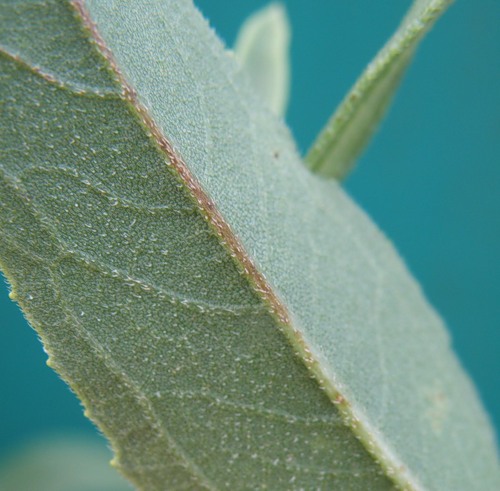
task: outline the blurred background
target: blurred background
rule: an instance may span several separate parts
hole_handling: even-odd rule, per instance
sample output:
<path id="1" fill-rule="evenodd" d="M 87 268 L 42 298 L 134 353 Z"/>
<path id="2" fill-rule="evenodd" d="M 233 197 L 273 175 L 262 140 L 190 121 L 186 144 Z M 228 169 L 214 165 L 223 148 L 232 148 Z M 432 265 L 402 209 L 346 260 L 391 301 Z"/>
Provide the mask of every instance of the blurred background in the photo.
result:
<path id="1" fill-rule="evenodd" d="M 500 424 L 500 95 L 500 2 L 496 0 L 458 0 L 425 40 L 380 131 L 345 184 L 348 191 L 392 240 L 423 287 L 430 301 L 445 319 L 451 332 L 455 349 L 478 388 L 481 397 L 496 427 Z M 362 70 L 396 27 L 411 1 L 335 0 L 286 0 L 292 26 L 292 87 L 290 104 L 286 119 L 303 153 Z M 45 363 L 46 357 L 34 333 L 26 324 L 16 305 L 9 300 L 7 286 L 0 282 L 0 462 L 13 449 L 35 438 L 56 433 L 96 434 L 94 428 L 84 417 L 78 401 Z M 197 4 L 226 43 L 231 47 L 242 20 L 267 2 L 254 0 L 196 0 Z"/>

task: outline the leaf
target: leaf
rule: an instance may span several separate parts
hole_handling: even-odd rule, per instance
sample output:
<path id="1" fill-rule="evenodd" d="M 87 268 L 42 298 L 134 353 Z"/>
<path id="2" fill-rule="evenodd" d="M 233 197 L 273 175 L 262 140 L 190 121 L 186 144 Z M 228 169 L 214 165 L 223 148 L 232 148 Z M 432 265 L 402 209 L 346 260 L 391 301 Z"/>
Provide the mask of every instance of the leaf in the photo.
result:
<path id="1" fill-rule="evenodd" d="M 51 364 L 81 397 L 88 415 L 108 437 L 115 452 L 115 464 L 140 490 L 220 489 L 377 489 L 445 490 L 496 489 L 499 481 L 492 431 L 470 383 L 451 352 L 444 328 L 386 239 L 335 183 L 311 175 L 301 162 L 286 127 L 272 117 L 191 2 L 170 0 L 124 3 L 117 0 L 89 0 L 85 2 L 2 3 L 1 89 L 4 96 L 0 190 L 0 263 L 24 312 L 43 340 Z"/>
<path id="2" fill-rule="evenodd" d="M 314 172 L 323 176 L 341 180 L 351 171 L 356 159 L 369 142 L 388 108 L 419 43 L 432 26 L 453 0 L 414 0 L 411 8 L 396 32 L 368 66 L 332 116 L 311 147 L 305 159 L 308 167 Z"/>
<path id="3" fill-rule="evenodd" d="M 5 461 L 0 468 L 0 490 L 5 491 L 124 491 L 132 489 L 108 464 L 110 456 L 104 445 L 91 440 L 78 437 L 61 436 L 34 442 Z"/>
<path id="4" fill-rule="evenodd" d="M 238 35 L 235 45 L 235 55 L 251 79 L 258 92 L 276 115 L 281 116 L 285 114 L 289 95 L 290 77 L 290 29 L 286 11 L 283 5 L 279 3 L 271 3 L 248 18 L 242 26 Z"/>

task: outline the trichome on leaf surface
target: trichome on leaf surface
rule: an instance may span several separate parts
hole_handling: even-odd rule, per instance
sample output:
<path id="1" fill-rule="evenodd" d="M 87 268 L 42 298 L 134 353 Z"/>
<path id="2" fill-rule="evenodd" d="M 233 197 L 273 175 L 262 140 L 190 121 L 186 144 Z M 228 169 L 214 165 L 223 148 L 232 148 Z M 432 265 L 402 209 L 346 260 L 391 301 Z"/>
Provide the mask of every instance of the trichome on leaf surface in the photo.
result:
<path id="1" fill-rule="evenodd" d="M 390 244 L 342 190 L 337 180 L 346 174 L 382 116 L 420 39 L 451 1 L 416 0 L 398 30 L 346 97 L 302 163 L 286 126 L 277 118 L 286 105 L 288 29 L 282 8 L 275 5 L 245 23 L 233 55 L 227 51 L 189 0 L 122 1 L 112 0 L 1 1 L 2 128 L 4 147 L 0 168 L 0 264 L 25 315 L 41 337 L 53 368 L 68 382 L 115 451 L 114 464 L 139 490 L 226 490 L 450 490 L 495 489 L 500 485 L 492 431 L 474 390 L 449 347 L 447 333 Z"/>

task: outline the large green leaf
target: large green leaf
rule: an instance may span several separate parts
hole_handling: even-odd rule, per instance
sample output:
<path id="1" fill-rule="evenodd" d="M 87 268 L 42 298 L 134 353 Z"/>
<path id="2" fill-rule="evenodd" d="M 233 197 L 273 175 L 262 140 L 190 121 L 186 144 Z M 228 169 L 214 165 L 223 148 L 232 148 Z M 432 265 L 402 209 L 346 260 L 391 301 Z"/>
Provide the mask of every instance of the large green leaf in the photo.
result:
<path id="1" fill-rule="evenodd" d="M 411 8 L 396 32 L 368 66 L 332 116 L 313 144 L 305 159 L 308 166 L 315 172 L 326 177 L 341 179 L 345 177 L 353 167 L 355 160 L 369 142 L 388 108 L 419 43 L 432 26 L 453 0 L 415 0 Z"/>
<path id="2" fill-rule="evenodd" d="M 109 438 L 116 453 L 115 464 L 142 490 L 219 489 L 393 489 L 397 484 L 406 489 L 458 490 L 495 489 L 499 483 L 493 435 L 471 385 L 457 363 L 441 323 L 387 241 L 336 184 L 311 175 L 300 160 L 287 130 L 266 108 L 189 0 L 154 0 L 126 3 L 115 0 L 89 0 L 85 3 L 53 0 L 44 2 L 2 2 L 1 89 L 4 95 L 0 192 L 0 262 L 27 317 L 41 335 L 52 364 L 82 399 L 89 415 Z"/>

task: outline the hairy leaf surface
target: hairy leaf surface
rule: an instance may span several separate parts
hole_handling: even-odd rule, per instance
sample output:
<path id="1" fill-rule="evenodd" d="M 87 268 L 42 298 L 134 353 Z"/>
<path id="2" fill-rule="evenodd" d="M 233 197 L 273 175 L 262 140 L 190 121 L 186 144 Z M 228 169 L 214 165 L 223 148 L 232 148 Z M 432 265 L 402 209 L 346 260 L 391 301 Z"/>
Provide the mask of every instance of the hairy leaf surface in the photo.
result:
<path id="1" fill-rule="evenodd" d="M 395 488 L 445 490 L 493 489 L 498 482 L 495 452 L 490 428 L 471 385 L 452 354 L 444 328 L 388 242 L 336 184 L 313 176 L 302 164 L 287 130 L 264 105 L 189 0 L 156 0 L 126 3 L 116 0 L 90 0 L 85 3 L 54 0 L 43 2 L 3 2 L 0 10 L 6 26 L 2 31 L 1 89 L 4 96 L 0 193 L 0 260 L 19 303 L 43 339 L 52 366 L 69 382 L 116 450 L 115 464 L 142 490 L 223 489 L 319 489 L 386 490 Z"/>

